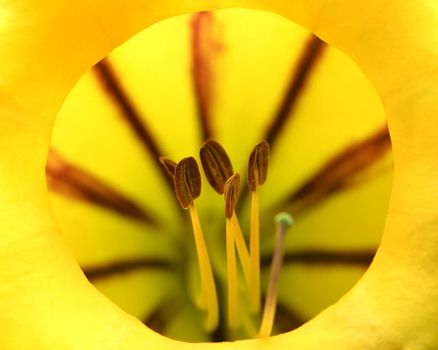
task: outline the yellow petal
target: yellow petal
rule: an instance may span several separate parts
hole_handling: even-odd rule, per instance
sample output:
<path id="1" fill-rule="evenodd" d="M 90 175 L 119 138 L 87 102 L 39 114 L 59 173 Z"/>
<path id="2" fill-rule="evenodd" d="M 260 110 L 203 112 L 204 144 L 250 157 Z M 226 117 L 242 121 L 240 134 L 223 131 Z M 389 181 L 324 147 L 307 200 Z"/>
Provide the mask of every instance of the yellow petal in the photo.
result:
<path id="1" fill-rule="evenodd" d="M 4 349 L 91 348 L 109 348 L 128 349 L 181 347 L 193 349 L 193 345 L 171 342 L 152 333 L 108 302 L 88 284 L 60 237 L 49 209 L 43 173 L 53 118 L 62 100 L 79 76 L 111 49 L 136 32 L 153 22 L 171 15 L 219 6 L 255 6 L 276 11 L 302 24 L 351 56 L 375 85 L 384 103 L 394 145 L 396 173 L 390 211 L 381 247 L 375 262 L 359 284 L 337 304 L 297 331 L 266 340 L 243 341 L 232 345 L 225 343 L 214 347 L 252 348 L 258 347 L 314 349 L 433 348 L 438 342 L 436 329 L 438 292 L 436 274 L 438 250 L 437 225 L 436 140 L 438 135 L 436 94 L 438 75 L 436 59 L 438 9 L 434 1 L 419 0 L 377 2 L 338 0 L 277 2 L 274 9 L 267 1 L 250 1 L 196 2 L 192 4 L 152 3 L 132 1 L 114 2 L 95 1 L 88 5 L 71 2 L 54 3 L 16 1 L 1 4 L 1 60 L 4 73 L 0 82 L 2 108 L 0 125 L 7 136 L 0 140 L 2 225 L 0 288 L 0 324 L 6 335 L 3 341 Z"/>

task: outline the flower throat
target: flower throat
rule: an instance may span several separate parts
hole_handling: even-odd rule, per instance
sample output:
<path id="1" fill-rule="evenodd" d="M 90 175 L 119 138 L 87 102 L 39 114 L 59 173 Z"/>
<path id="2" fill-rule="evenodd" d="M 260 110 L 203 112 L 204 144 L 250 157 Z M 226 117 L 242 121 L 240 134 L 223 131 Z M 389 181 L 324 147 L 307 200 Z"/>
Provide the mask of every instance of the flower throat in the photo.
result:
<path id="1" fill-rule="evenodd" d="M 249 241 L 249 250 L 245 240 L 235 210 L 238 201 L 240 190 L 240 174 L 234 172 L 231 161 L 223 147 L 213 139 L 207 139 L 201 147 L 200 154 L 201 163 L 208 182 L 217 193 L 224 197 L 226 237 L 227 277 L 227 324 L 231 332 L 237 331 L 244 322 L 239 312 L 239 293 L 237 267 L 236 250 L 240 261 L 245 283 L 245 295 L 248 299 L 250 313 L 254 316 L 261 314 L 260 259 L 260 234 L 258 188 L 265 183 L 267 178 L 270 153 L 269 143 L 262 141 L 254 147 L 249 157 L 247 181 L 251 196 L 251 215 Z M 201 287 L 200 294 L 196 301 L 197 307 L 206 312 L 205 329 L 210 332 L 214 331 L 217 327 L 219 322 L 219 306 L 215 282 L 208 252 L 196 207 L 195 201 L 201 194 L 201 176 L 197 161 L 192 157 L 187 157 L 177 163 L 166 157 L 160 157 L 160 162 L 172 179 L 177 200 L 183 209 L 188 209 L 192 225 L 198 261 Z M 282 263 L 284 236 L 287 230 L 294 222 L 291 216 L 285 213 L 280 213 L 275 218 L 277 225 L 277 242 L 272 261 L 271 273 L 266 296 L 261 325 L 258 332 L 258 337 L 266 337 L 270 335 L 273 325 L 277 300 L 278 281 Z"/>

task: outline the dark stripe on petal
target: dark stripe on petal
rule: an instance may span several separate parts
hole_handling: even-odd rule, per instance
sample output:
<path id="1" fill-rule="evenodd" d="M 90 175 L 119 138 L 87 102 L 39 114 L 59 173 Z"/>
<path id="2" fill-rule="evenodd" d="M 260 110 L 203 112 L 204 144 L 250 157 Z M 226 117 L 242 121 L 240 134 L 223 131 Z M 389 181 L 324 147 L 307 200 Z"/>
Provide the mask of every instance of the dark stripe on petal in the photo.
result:
<path id="1" fill-rule="evenodd" d="M 369 137 L 361 142 L 349 146 L 336 155 L 331 159 L 313 176 L 297 189 L 287 196 L 278 206 L 278 208 L 293 207 L 295 213 L 314 205 L 327 198 L 334 193 L 346 189 L 358 183 L 355 180 L 359 174 L 375 163 L 385 155 L 391 149 L 391 143 L 387 127 L 385 126 Z"/>
<path id="2" fill-rule="evenodd" d="M 172 299 L 167 299 L 162 302 L 144 319 L 142 321 L 144 324 L 154 331 L 160 334 L 165 334 L 166 329 L 181 309 L 181 305 L 178 300 Z"/>
<path id="3" fill-rule="evenodd" d="M 81 267 L 85 275 L 90 281 L 94 281 L 98 279 L 108 278 L 127 273 L 139 270 L 146 270 L 155 269 L 166 270 L 170 271 L 175 267 L 174 264 L 169 261 L 163 259 L 157 258 L 139 258 L 135 259 L 116 261 L 112 262 L 99 266 L 87 267 L 89 266 Z"/>
<path id="4" fill-rule="evenodd" d="M 322 265 L 353 265 L 363 267 L 365 268 L 370 265 L 376 253 L 376 249 L 348 250 L 337 251 L 313 249 L 293 252 L 286 252 L 284 256 L 284 265 L 291 264 Z M 263 268 L 269 268 L 272 259 L 272 255 L 262 257 L 261 264 Z"/>
<path id="5" fill-rule="evenodd" d="M 325 46 L 327 46 L 320 39 L 312 34 L 306 43 L 303 51 L 294 69 L 290 82 L 283 99 L 280 104 L 276 113 L 263 138 L 268 142 L 272 149 L 285 124 L 293 115 L 292 111 L 296 105 L 298 100 L 306 85 L 316 64 L 321 57 Z"/>
<path id="6" fill-rule="evenodd" d="M 274 327 L 275 334 L 279 334 L 287 332 L 295 329 L 299 327 L 304 324 L 308 320 L 306 320 L 294 310 L 290 307 L 280 302 L 277 303 L 276 311 Z"/>
<path id="7" fill-rule="evenodd" d="M 326 44 L 313 34 L 311 34 L 306 43 L 299 59 L 294 68 L 289 84 L 282 100 L 267 129 L 262 137 L 269 145 L 271 150 L 284 128 L 286 122 L 294 116 L 293 110 L 297 103 L 316 65 L 322 56 Z M 241 193 L 241 199 L 237 208 L 237 212 L 240 213 L 247 198 L 249 193 L 248 188 L 244 187 Z"/>
<path id="8" fill-rule="evenodd" d="M 149 211 L 144 209 L 132 199 L 129 198 L 88 172 L 62 158 L 57 152 L 52 149 L 49 154 L 46 166 L 46 178 L 49 189 L 62 195 L 91 203 L 113 211 L 119 214 L 157 226 L 158 224 L 158 218 Z"/>
<path id="9" fill-rule="evenodd" d="M 108 59 L 103 59 L 93 67 L 102 86 L 105 90 L 118 106 L 131 129 L 141 142 L 147 152 L 152 158 L 159 171 L 163 176 L 163 179 L 167 182 L 171 189 L 173 189 L 172 181 L 167 174 L 166 170 L 159 164 L 159 158 L 165 154 L 161 148 L 139 112 L 129 97 L 126 91 L 122 85 L 118 76 L 117 75 L 115 70 Z"/>
<path id="10" fill-rule="evenodd" d="M 193 14 L 191 22 L 191 70 L 193 85 L 196 101 L 198 114 L 202 135 L 202 142 L 213 137 L 211 109 L 211 103 L 213 91 L 213 69 L 214 59 L 217 54 L 222 48 L 222 46 L 215 37 L 214 29 L 215 27 L 214 16 L 212 12 L 201 12 Z"/>

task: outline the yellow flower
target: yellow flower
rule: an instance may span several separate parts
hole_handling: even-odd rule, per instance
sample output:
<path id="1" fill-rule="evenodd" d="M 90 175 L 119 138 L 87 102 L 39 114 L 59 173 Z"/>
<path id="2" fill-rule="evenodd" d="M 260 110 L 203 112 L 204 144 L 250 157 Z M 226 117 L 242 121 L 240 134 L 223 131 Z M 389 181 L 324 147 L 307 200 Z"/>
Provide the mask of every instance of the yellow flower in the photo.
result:
<path id="1" fill-rule="evenodd" d="M 0 14 L 2 34 L 2 64 L 4 71 L 1 81 L 2 129 L 6 136 L 1 141 L 2 168 L 0 174 L 2 217 L 0 321 L 5 349 L 90 348 L 191 348 L 195 346 L 171 341 L 145 329 L 138 321 L 122 312 L 104 298 L 87 282 L 60 236 L 49 208 L 44 169 L 53 119 L 63 99 L 74 83 L 89 67 L 130 36 L 144 27 L 163 18 L 180 13 L 211 9 L 209 4 L 148 4 L 135 2 L 113 3 L 95 3 L 79 6 L 75 3 L 50 4 L 13 2 L 2 5 Z M 434 146 L 438 130 L 432 119 L 438 108 L 434 94 L 437 84 L 435 23 L 438 17 L 436 5 L 430 1 L 384 2 L 354 2 L 340 0 L 325 2 L 303 2 L 269 4 L 262 1 L 250 4 L 261 9 L 274 11 L 297 21 L 351 56 L 375 85 L 384 104 L 393 142 L 395 161 L 395 177 L 390 210 L 382 243 L 375 261 L 361 281 L 338 303 L 298 330 L 273 338 L 215 345 L 219 347 L 248 348 L 259 347 L 312 349 L 433 348 L 438 342 L 436 329 L 438 292 L 436 274 L 437 256 Z M 227 2 L 220 6 L 248 6 L 247 2 Z"/>
<path id="2" fill-rule="evenodd" d="M 166 336 L 183 340 L 229 339 L 232 335 L 226 329 L 226 279 L 223 201 L 203 180 L 201 197 L 196 201 L 217 280 L 222 318 L 221 326 L 212 336 L 205 333 L 200 311 L 194 306 L 197 272 L 188 218 L 177 206 L 177 201 L 158 160 L 160 153 L 177 160 L 188 155 L 197 155 L 203 138 L 214 137 L 224 144 L 244 185 L 250 151 L 259 138 L 266 138 L 272 144 L 268 180 L 258 192 L 261 208 L 263 272 L 267 276 L 273 246 L 274 214 L 288 209 L 298 221 L 286 242 L 286 263 L 281 275 L 280 302 L 275 333 L 296 328 L 336 301 L 356 282 L 373 257 L 383 226 L 391 177 L 391 172 L 382 172 L 357 186 L 364 167 L 380 164 L 389 147 L 389 137 L 384 125 L 383 108 L 372 86 L 346 57 L 298 26 L 277 15 L 261 12 L 232 9 L 173 18 L 156 25 L 124 44 L 82 78 L 70 94 L 57 116 L 47 170 L 55 216 L 77 260 L 95 286 L 122 308 Z M 247 192 L 242 191 L 237 212 L 243 231 L 249 233 Z M 253 331 L 241 327 L 234 337 L 251 338 L 260 322 L 259 317 L 252 321 Z M 240 311 L 247 309 L 241 296 Z M 262 36 L 257 28 L 264 28 Z"/>

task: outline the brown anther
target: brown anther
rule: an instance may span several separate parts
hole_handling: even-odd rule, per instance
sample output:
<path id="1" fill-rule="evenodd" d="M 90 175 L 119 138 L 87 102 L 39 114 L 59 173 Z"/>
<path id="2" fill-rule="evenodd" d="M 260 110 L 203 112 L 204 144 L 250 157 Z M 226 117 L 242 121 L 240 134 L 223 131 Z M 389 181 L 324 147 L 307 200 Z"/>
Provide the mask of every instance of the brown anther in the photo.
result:
<path id="1" fill-rule="evenodd" d="M 186 209 L 192 204 L 194 200 L 200 196 L 201 190 L 201 178 L 197 162 L 193 157 L 188 157 L 181 160 L 177 165 L 174 175 L 174 187 L 177 198 L 182 208 Z"/>
<path id="2" fill-rule="evenodd" d="M 165 157 L 160 157 L 159 160 L 160 162 L 168 173 L 172 178 L 175 176 L 176 166 L 177 168 L 177 163 L 173 161 L 169 158 Z"/>
<path id="3" fill-rule="evenodd" d="M 270 151 L 269 144 L 264 140 L 255 146 L 253 150 L 250 155 L 248 169 L 248 186 L 251 192 L 256 191 L 257 186 L 264 184 L 266 180 L 267 176 L 269 159 L 270 155 Z"/>
<path id="4" fill-rule="evenodd" d="M 212 139 L 208 139 L 203 144 L 200 151 L 200 158 L 207 179 L 210 184 L 219 194 L 223 194 L 225 183 L 233 174 L 233 168 L 230 160 L 224 148 L 217 142 Z"/>
<path id="5" fill-rule="evenodd" d="M 240 189 L 240 176 L 237 172 L 229 178 L 226 182 L 224 186 L 225 211 L 225 215 L 227 218 L 231 218 L 236 207 L 239 195 Z"/>

